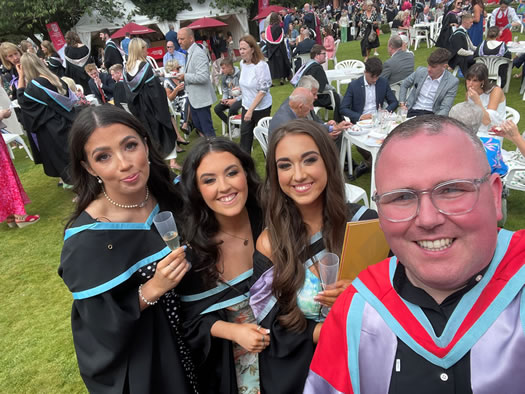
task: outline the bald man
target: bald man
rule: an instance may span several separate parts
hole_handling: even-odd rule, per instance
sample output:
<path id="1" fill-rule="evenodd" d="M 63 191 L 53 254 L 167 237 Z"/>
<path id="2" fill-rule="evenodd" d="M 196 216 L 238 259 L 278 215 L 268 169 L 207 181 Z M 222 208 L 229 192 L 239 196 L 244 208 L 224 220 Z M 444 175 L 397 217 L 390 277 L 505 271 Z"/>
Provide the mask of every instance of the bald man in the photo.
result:
<path id="1" fill-rule="evenodd" d="M 177 78 L 184 82 L 190 105 L 190 111 L 193 122 L 196 128 L 206 136 L 215 136 L 215 132 L 212 121 L 210 107 L 217 99 L 210 77 L 209 66 L 209 60 L 206 52 L 199 44 L 195 43 L 195 39 L 193 31 L 188 28 L 181 28 L 178 33 L 178 39 L 180 47 L 188 52 L 184 68 L 184 72 L 177 75 Z"/>
<path id="2" fill-rule="evenodd" d="M 514 394 L 523 393 L 525 384 L 523 361 L 525 353 L 525 232 L 498 229 L 497 222 L 501 217 L 501 181 L 498 174 L 492 174 L 481 141 L 465 124 L 444 116 L 427 115 L 416 117 L 400 125 L 389 134 L 379 150 L 375 166 L 377 191 L 373 198 L 377 205 L 380 225 L 395 256 L 368 267 L 337 300 L 323 325 L 304 393 L 387 393 L 396 394 L 497 393 Z"/>
<path id="3" fill-rule="evenodd" d="M 351 123 L 344 121 L 337 124 L 333 121 L 325 123 L 313 112 L 313 103 L 315 99 L 319 85 L 313 86 L 306 84 L 304 85 L 309 87 L 297 87 L 292 93 L 281 105 L 278 110 L 272 118 L 269 125 L 269 136 L 275 130 L 289 121 L 296 119 L 306 119 L 313 120 L 324 125 L 329 133 L 331 138 L 335 140 L 337 146 L 340 147 L 340 136 L 343 130 L 351 126 Z M 316 81 L 312 78 L 314 83 Z M 299 82 L 300 85 L 302 78 Z"/>

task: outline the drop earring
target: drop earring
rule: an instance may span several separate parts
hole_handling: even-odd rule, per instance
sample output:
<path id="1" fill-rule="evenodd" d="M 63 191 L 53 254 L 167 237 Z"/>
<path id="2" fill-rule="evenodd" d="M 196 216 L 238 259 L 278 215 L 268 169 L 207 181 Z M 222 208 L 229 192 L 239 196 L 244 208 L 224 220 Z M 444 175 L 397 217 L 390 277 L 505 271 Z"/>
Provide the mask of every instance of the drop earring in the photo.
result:
<path id="1" fill-rule="evenodd" d="M 97 176 L 96 177 L 97 179 L 99 184 L 102 184 L 103 182 L 101 178 Z"/>

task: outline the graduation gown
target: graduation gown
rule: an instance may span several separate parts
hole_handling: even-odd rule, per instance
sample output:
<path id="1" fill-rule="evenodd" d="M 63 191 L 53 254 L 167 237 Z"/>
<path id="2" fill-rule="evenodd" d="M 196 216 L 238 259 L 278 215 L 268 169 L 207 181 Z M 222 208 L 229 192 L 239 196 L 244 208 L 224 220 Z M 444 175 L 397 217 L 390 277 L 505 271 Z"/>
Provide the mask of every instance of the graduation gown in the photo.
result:
<path id="1" fill-rule="evenodd" d="M 98 222 L 84 211 L 65 233 L 60 265 L 58 272 L 73 295 L 73 302 L 71 318 L 73 337 L 80 373 L 90 393 L 135 393 L 139 394 L 150 393 L 197 393 L 191 382 L 193 366 L 191 359 L 182 340 L 171 327 L 170 320 L 179 323 L 177 300 L 163 295 L 158 303 L 140 311 L 138 287 L 154 275 L 157 262 L 171 252 L 152 224 L 153 218 L 159 211 L 158 204 L 144 223 L 116 223 Z M 169 317 L 165 311 L 168 304 L 173 308 Z"/>
<path id="2" fill-rule="evenodd" d="M 19 88 L 17 92 L 19 104 L 21 108 L 21 121 L 28 134 L 31 147 L 36 164 L 43 164 L 45 174 L 51 177 L 60 177 L 65 183 L 71 183 L 68 171 L 69 161 L 68 138 L 69 131 L 76 114 L 75 103 L 79 100 L 63 81 L 62 85 L 67 92 L 65 96 L 58 93 L 56 87 L 45 78 L 39 77 L 29 82 L 27 88 Z"/>
<path id="3" fill-rule="evenodd" d="M 152 140 L 165 158 L 174 150 L 177 136 L 171 121 L 166 92 L 157 78 L 154 74 L 150 64 L 147 62 L 142 62 L 139 67 L 139 71 L 133 77 L 125 71 L 124 78 L 127 89 L 128 106 L 131 113 L 139 119 L 149 132 Z"/>
<path id="4" fill-rule="evenodd" d="M 273 270 L 273 262 L 256 250 L 254 257 L 254 269 L 250 294 L 250 303 L 258 322 L 262 327 L 270 329 L 270 345 L 259 354 L 259 364 L 261 388 L 261 394 L 297 394 L 302 393 L 314 352 L 313 333 L 318 320 L 307 319 L 307 328 L 301 333 L 291 332 L 281 326 L 277 319 L 281 313 L 277 299 L 272 294 Z M 365 220 L 377 218 L 377 213 L 357 204 L 348 204 L 347 216 L 349 221 Z M 326 252 L 321 233 L 318 233 L 312 237 L 312 242 L 309 247 L 308 260 L 303 262 L 306 270 L 313 264 L 313 257 L 319 257 Z"/>
<path id="5" fill-rule="evenodd" d="M 454 23 L 459 26 L 461 24 L 459 18 L 456 13 L 450 11 L 443 19 L 441 32 L 436 42 L 436 46 L 447 49 L 449 48 L 449 39 L 453 32 L 453 27 L 450 25 Z"/>
<path id="6" fill-rule="evenodd" d="M 84 71 L 84 66 L 89 63 L 94 63 L 94 61 L 87 46 L 75 47 L 66 46 L 64 52 L 66 64 L 65 76 L 72 78 L 75 82 L 83 87 L 85 94 L 89 94 L 90 90 L 89 85 L 90 76 Z"/>
<path id="7" fill-rule="evenodd" d="M 284 39 L 284 32 L 278 23 L 267 27 L 266 32 L 267 54 L 270 71 L 272 79 L 288 78 L 291 73 L 291 64 L 289 60 Z"/>
<path id="8" fill-rule="evenodd" d="M 394 366 L 398 341 L 402 341 L 427 361 L 446 370 L 459 361 L 466 353 L 470 352 L 470 377 L 472 393 L 502 393 L 515 394 L 522 393 L 525 382 L 523 371 L 523 357 L 525 346 L 525 297 L 524 293 L 525 279 L 524 261 L 525 247 L 525 234 L 523 230 L 514 233 L 501 229 L 498 235 L 498 241 L 494 256 L 483 278 L 461 298 L 449 319 L 441 336 L 436 336 L 428 319 L 420 307 L 401 298 L 392 285 L 392 278 L 396 269 L 397 259 L 393 257 L 369 267 L 360 274 L 337 300 L 324 325 L 311 367 L 304 394 L 323 393 L 327 394 L 344 393 L 381 393 L 396 392 L 392 370 Z M 418 388 L 418 381 L 413 381 L 413 386 Z"/>
<path id="9" fill-rule="evenodd" d="M 200 392 L 212 394 L 237 394 L 238 392 L 232 342 L 221 338 L 212 337 L 210 331 L 214 323 L 220 320 L 228 321 L 226 308 L 245 300 L 249 297 L 249 284 L 253 270 L 251 269 L 226 283 L 220 283 L 212 289 L 205 285 L 198 271 L 199 265 L 195 255 L 188 248 L 187 253 L 187 260 L 192 262 L 193 268 L 184 278 L 177 288 L 177 292 L 181 295 L 184 336 L 191 350 L 196 366 Z M 249 211 L 254 244 L 262 230 L 262 212 L 258 209 Z"/>
<path id="10" fill-rule="evenodd" d="M 61 60 L 60 57 L 57 53 L 53 53 L 50 57 L 47 58 L 47 65 L 50 71 L 52 72 L 60 78 L 64 76 L 65 74 L 65 68 L 64 68 Z"/>

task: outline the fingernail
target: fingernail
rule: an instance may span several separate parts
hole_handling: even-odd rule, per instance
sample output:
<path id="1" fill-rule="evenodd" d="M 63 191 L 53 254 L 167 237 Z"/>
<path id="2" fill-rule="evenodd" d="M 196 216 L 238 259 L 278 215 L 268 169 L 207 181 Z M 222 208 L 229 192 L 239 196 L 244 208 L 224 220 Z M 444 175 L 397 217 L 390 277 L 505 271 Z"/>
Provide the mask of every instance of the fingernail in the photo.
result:
<path id="1" fill-rule="evenodd" d="M 318 291 L 318 295 L 324 295 L 324 291 L 320 291 L 319 293 Z"/>
<path id="2" fill-rule="evenodd" d="M 267 334 L 270 334 L 270 329 L 265 329 Z"/>
<path id="3" fill-rule="evenodd" d="M 188 269 L 187 267 L 188 271 L 192 268 L 192 264 L 189 262 L 187 262 Z"/>
<path id="4" fill-rule="evenodd" d="M 186 251 L 187 249 L 187 245 L 183 245 L 183 250 Z"/>

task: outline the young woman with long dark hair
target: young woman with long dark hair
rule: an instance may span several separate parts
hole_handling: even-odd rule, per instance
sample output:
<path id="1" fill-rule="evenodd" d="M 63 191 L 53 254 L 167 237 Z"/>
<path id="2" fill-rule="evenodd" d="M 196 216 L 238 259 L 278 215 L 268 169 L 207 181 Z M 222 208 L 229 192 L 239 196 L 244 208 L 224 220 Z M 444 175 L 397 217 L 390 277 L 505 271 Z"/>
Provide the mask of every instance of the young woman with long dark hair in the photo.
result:
<path id="1" fill-rule="evenodd" d="M 331 290 L 322 291 L 317 262 L 325 252 L 341 254 L 346 222 L 377 217 L 375 212 L 356 204 L 347 204 L 345 200 L 344 182 L 335 145 L 323 128 L 313 121 L 303 120 L 294 120 L 274 131 L 269 142 L 266 166 L 267 177 L 264 185 L 265 199 L 265 229 L 257 241 L 254 257 L 254 273 L 250 295 L 250 303 L 259 323 L 270 330 L 270 344 L 259 356 L 261 383 L 261 393 L 281 393 L 302 392 L 309 366 L 322 325 L 321 304 L 331 306 L 337 297 L 348 285 L 349 281 L 338 281 Z"/>
<path id="2" fill-rule="evenodd" d="M 66 227 L 59 273 L 74 297 L 71 320 L 74 341 L 80 373 L 89 392 L 140 393 L 197 393 L 192 361 L 187 347 L 181 336 L 178 298 L 172 291 L 189 269 L 183 247 L 170 251 L 151 222 L 158 211 L 171 211 L 179 222 L 182 202 L 170 171 L 152 143 L 146 130 L 136 118 L 118 107 L 104 105 L 81 110 L 70 132 L 70 146 L 74 191 L 78 196 L 76 208 Z"/>
<path id="3" fill-rule="evenodd" d="M 258 353 L 269 345 L 269 337 L 266 331 L 255 323 L 255 319 L 248 302 L 249 282 L 252 275 L 254 244 L 262 229 L 262 212 L 258 202 L 259 180 L 252 157 L 233 142 L 224 138 L 211 138 L 198 141 L 186 158 L 181 176 L 185 197 L 185 237 L 192 247 L 188 249 L 188 259 L 193 265 L 191 272 L 184 279 L 178 291 L 182 296 L 184 331 L 196 363 L 200 387 L 203 393 L 259 393 Z"/>

